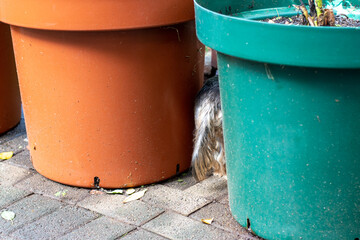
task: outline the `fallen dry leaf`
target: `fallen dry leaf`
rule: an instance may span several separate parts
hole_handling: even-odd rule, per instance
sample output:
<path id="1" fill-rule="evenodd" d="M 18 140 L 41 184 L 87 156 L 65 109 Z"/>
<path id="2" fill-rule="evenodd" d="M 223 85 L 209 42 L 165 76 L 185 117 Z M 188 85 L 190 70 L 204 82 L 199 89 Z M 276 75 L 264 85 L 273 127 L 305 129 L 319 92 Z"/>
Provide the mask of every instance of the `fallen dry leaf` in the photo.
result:
<path id="1" fill-rule="evenodd" d="M 210 218 L 212 219 L 201 219 L 202 222 L 209 225 L 212 224 L 212 223 L 214 219 L 215 218 Z"/>
<path id="2" fill-rule="evenodd" d="M 129 188 L 131 189 L 127 189 L 126 192 L 127 195 L 133 195 L 131 194 L 135 193 L 136 190 L 133 188 Z"/>
<path id="3" fill-rule="evenodd" d="M 11 211 L 4 211 L 1 213 L 1 217 L 6 220 L 9 221 L 11 221 L 12 222 L 15 217 L 15 213 Z"/>
<path id="4" fill-rule="evenodd" d="M 65 197 L 67 194 L 68 190 L 65 189 L 65 190 L 58 191 L 58 192 L 54 194 L 56 197 Z"/>
<path id="5" fill-rule="evenodd" d="M 90 193 L 92 195 L 99 195 L 106 194 L 104 192 L 97 190 L 91 190 Z"/>
<path id="6" fill-rule="evenodd" d="M 129 196 L 123 200 L 123 203 L 126 203 L 132 201 L 137 200 L 143 197 L 145 193 L 147 190 L 148 189 L 144 189 L 144 190 L 137 192 Z"/>
<path id="7" fill-rule="evenodd" d="M 5 160 L 10 159 L 13 155 L 15 153 L 11 152 L 4 152 L 0 153 L 0 160 Z"/>
<path id="8" fill-rule="evenodd" d="M 110 191 L 104 190 L 105 193 L 110 194 L 123 194 L 124 192 L 125 191 L 121 189 L 118 189 Z"/>

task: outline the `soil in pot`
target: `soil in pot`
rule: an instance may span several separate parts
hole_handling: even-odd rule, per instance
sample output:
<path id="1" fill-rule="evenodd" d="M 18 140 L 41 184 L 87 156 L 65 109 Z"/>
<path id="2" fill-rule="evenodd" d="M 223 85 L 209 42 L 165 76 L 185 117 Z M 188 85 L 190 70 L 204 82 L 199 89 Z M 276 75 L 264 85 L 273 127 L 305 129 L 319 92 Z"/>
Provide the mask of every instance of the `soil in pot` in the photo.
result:
<path id="1" fill-rule="evenodd" d="M 306 20 L 302 14 L 297 15 L 289 17 L 278 17 L 268 18 L 260 21 L 264 22 L 291 25 L 307 25 L 307 24 Z M 355 19 L 349 18 L 346 14 L 335 15 L 335 26 L 338 27 L 360 27 L 360 21 Z"/>
<path id="2" fill-rule="evenodd" d="M 293 5 L 297 10 L 298 8 L 300 14 L 293 16 L 288 17 L 286 16 L 277 16 L 260 21 L 270 23 L 276 23 L 290 25 L 301 25 L 320 26 L 343 27 L 360 27 L 360 21 L 349 17 L 348 15 L 356 9 L 349 2 L 347 5 L 330 3 L 325 7 L 322 2 L 322 0 L 308 0 L 308 6 L 306 6 L 302 0 L 299 0 L 300 5 Z M 334 9 L 337 12 L 334 15 Z"/>

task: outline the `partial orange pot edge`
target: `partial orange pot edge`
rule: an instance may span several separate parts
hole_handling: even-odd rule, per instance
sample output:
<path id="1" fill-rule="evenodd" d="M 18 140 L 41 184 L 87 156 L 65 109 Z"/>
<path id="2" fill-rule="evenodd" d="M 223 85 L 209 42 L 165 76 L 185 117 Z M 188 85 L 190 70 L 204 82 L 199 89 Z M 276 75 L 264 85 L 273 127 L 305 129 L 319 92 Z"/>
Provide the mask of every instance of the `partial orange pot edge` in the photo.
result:
<path id="1" fill-rule="evenodd" d="M 188 169 L 191 162 L 193 121 L 193 101 L 202 81 L 204 48 L 196 39 L 192 1 L 186 0 L 87 0 L 85 5 L 81 1 L 68 3 L 64 0 L 43 1 L 33 0 L 31 4 L 24 0 L 0 0 L 1 19 L 11 24 L 15 52 L 31 156 L 36 170 L 44 176 L 61 183 L 83 187 L 96 187 L 93 179 L 100 178 L 100 187 L 109 188 L 130 187 L 162 181 Z"/>
<path id="2" fill-rule="evenodd" d="M 18 124 L 20 120 L 21 116 L 21 105 L 20 96 L 17 78 L 14 55 L 13 50 L 9 26 L 5 24 L 0 22 L 0 86 L 0 134 L 1 134 L 9 130 Z"/>
<path id="3" fill-rule="evenodd" d="M 108 30 L 131 29 L 169 25 L 188 21 L 194 19 L 194 9 L 192 0 L 100 0 L 73 1 L 63 0 L 54 0 L 50 1 L 36 0 L 27 1 L 21 0 L 0 0 L 0 20 L 9 24 L 23 27 L 40 29 L 55 30 L 71 30 L 75 31 L 80 30 Z"/>

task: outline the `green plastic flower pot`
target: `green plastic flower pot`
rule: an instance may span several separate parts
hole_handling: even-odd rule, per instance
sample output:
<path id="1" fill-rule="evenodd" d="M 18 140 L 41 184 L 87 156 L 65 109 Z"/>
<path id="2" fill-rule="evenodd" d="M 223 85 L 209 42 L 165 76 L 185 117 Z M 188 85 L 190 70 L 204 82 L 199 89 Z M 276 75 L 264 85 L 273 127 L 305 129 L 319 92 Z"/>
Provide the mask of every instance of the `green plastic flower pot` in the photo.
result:
<path id="1" fill-rule="evenodd" d="M 298 13 L 290 6 L 294 1 L 273 1 L 195 0 L 197 32 L 199 39 L 206 45 L 218 51 L 219 76 L 224 123 L 223 122 L 227 167 L 230 207 L 235 218 L 243 227 L 250 223 L 253 231 L 258 235 L 267 239 L 358 239 L 360 234 L 360 48 L 355 46 L 360 40 L 360 29 L 356 28 L 291 26 L 265 23 L 255 20 L 278 15 L 290 16 Z M 350 1 L 354 5 L 359 5 L 360 1 Z"/>

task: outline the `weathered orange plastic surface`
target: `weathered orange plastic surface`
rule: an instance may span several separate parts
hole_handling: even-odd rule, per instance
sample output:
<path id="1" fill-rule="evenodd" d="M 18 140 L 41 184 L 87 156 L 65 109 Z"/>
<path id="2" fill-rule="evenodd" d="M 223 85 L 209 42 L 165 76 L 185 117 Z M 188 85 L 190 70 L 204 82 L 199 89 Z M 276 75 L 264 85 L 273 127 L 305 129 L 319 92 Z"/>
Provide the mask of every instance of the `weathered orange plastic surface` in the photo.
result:
<path id="1" fill-rule="evenodd" d="M 131 187 L 161 181 L 187 169 L 190 164 L 192 148 L 193 114 L 193 100 L 200 87 L 203 62 L 202 57 L 203 49 L 196 40 L 194 21 L 165 27 L 123 31 L 80 32 L 58 31 L 47 31 L 12 27 L 12 31 L 30 150 L 34 166 L 42 175 L 59 182 L 75 186 L 94 187 L 94 177 L 100 178 L 100 186 L 108 188 Z"/>
<path id="2" fill-rule="evenodd" d="M 15 25 L 25 27 L 41 29 L 66 30 L 97 30 L 126 29 L 168 25 L 182 22 L 194 19 L 194 9 L 192 0 L 73 0 L 0 0 L 0 17 L 1 21 Z"/>
<path id="3" fill-rule="evenodd" d="M 21 107 L 20 96 L 17 79 L 14 56 L 11 39 L 10 30 L 9 26 L 0 22 L 0 134 L 10 129 L 16 125 L 20 121 L 21 115 Z"/>

